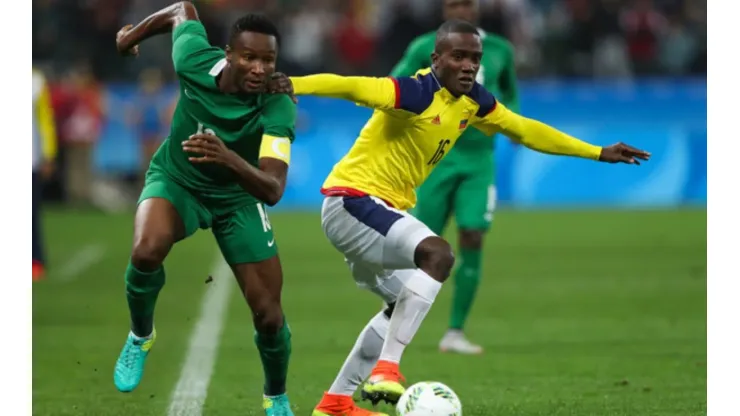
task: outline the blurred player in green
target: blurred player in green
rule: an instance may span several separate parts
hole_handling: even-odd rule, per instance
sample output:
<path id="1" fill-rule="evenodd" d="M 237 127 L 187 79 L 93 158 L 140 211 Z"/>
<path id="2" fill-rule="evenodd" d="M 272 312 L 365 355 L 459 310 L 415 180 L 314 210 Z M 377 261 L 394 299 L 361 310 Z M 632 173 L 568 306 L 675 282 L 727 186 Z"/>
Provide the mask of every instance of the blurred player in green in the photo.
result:
<path id="1" fill-rule="evenodd" d="M 418 201 L 413 214 L 438 235 L 442 235 L 449 217 L 454 213 L 459 230 L 459 252 L 457 258 L 459 265 L 455 273 L 454 295 L 448 331 L 440 342 L 441 351 L 467 354 L 477 354 L 483 351 L 482 347 L 474 344 L 465 337 L 463 330 L 478 288 L 481 272 L 481 258 L 483 239 L 492 222 L 496 198 L 494 159 L 494 144 L 491 137 L 476 129 L 467 129 L 454 146 L 418 190 Z M 515 112 L 519 112 L 513 47 L 506 39 L 479 30 L 483 48 L 483 55 L 476 81 L 481 84 L 506 106 Z M 435 46 L 436 32 L 431 32 L 417 38 L 411 43 L 402 59 L 392 71 L 391 76 L 412 76 L 417 70 L 431 66 L 431 56 Z M 444 20 L 458 19 L 477 24 L 478 20 L 478 0 L 444 0 Z"/>
<path id="2" fill-rule="evenodd" d="M 158 294 L 165 282 L 163 261 L 175 243 L 190 236 L 199 229 L 211 229 L 225 260 L 230 266 L 251 310 L 256 333 L 255 340 L 262 362 L 265 378 L 263 406 L 267 416 L 293 416 L 286 393 L 286 380 L 291 347 L 291 336 L 281 308 L 282 271 L 274 236 L 263 204 L 276 205 L 284 191 L 294 131 L 296 109 L 289 95 L 264 95 L 268 80 L 275 71 L 279 34 L 273 23 L 260 15 L 247 15 L 235 21 L 225 50 L 210 45 L 195 8 L 190 2 L 180 2 L 153 14 L 134 27 L 127 25 L 117 35 L 117 48 L 122 55 L 137 55 L 139 43 L 154 35 L 172 32 L 172 61 L 179 80 L 180 97 L 173 116 L 169 135 L 152 158 L 135 216 L 133 249 L 125 275 L 126 293 L 131 319 L 131 329 L 115 367 L 114 383 L 121 392 L 130 392 L 140 383 L 146 358 L 156 339 L 153 315 Z"/>

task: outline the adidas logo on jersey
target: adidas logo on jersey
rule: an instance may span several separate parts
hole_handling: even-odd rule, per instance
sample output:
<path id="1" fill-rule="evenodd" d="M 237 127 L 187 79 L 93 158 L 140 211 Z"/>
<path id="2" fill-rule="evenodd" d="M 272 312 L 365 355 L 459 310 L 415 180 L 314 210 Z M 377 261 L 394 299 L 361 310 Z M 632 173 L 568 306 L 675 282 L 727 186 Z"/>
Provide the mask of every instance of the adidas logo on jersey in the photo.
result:
<path id="1" fill-rule="evenodd" d="M 439 125 L 441 124 L 440 116 L 438 115 L 434 117 L 431 122 L 432 124 Z"/>

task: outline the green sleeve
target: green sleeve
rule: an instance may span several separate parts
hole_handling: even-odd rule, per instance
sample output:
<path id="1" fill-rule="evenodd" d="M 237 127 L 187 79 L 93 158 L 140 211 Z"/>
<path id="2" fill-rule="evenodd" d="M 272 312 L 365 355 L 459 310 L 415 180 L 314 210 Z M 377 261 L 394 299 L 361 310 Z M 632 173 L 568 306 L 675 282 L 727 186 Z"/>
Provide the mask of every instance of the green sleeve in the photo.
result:
<path id="1" fill-rule="evenodd" d="M 501 94 L 501 101 L 512 111 L 519 113 L 520 109 L 517 82 L 516 68 L 513 48 L 512 48 L 500 77 L 499 82 L 499 90 Z"/>
<path id="2" fill-rule="evenodd" d="M 282 94 L 265 94 L 261 115 L 261 121 L 264 129 L 263 134 L 278 137 L 288 138 L 292 143 L 295 138 L 296 106 L 288 95 Z"/>
<path id="3" fill-rule="evenodd" d="M 176 73 L 182 74 L 194 71 L 199 68 L 202 61 L 201 56 L 212 49 L 207 37 L 204 26 L 197 20 L 190 20 L 177 25 L 172 33 L 173 46 L 172 47 L 172 59 Z"/>
<path id="4" fill-rule="evenodd" d="M 431 59 L 430 57 L 433 47 L 430 48 L 426 36 L 422 36 L 415 39 L 409 46 L 401 59 L 392 70 L 390 75 L 394 77 L 412 76 L 420 69 L 427 67 L 431 65 Z"/>

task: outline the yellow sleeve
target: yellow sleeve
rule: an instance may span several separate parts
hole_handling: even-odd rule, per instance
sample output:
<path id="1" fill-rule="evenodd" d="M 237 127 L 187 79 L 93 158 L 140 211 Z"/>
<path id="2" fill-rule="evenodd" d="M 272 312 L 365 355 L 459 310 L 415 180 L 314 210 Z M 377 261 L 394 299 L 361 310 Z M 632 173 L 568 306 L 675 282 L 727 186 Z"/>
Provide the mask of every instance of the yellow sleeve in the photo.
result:
<path id="1" fill-rule="evenodd" d="M 392 78 L 386 78 L 351 76 L 346 77 L 333 74 L 317 74 L 308 76 L 290 77 L 296 95 L 311 95 L 344 99 L 369 107 L 379 109 L 391 109 L 398 108 L 398 81 Z"/>
<path id="2" fill-rule="evenodd" d="M 280 160 L 289 165 L 290 164 L 291 144 L 291 140 L 286 137 L 277 137 L 269 135 L 263 135 L 259 153 L 259 159 L 264 158 L 272 158 Z"/>
<path id="3" fill-rule="evenodd" d="M 577 139 L 541 122 L 521 116 L 509 110 L 500 102 L 496 102 L 495 107 L 485 116 L 475 118 L 472 125 L 490 136 L 499 132 L 531 149 L 543 153 L 558 155 L 574 156 L 588 159 L 599 160 L 602 148 Z"/>
<path id="4" fill-rule="evenodd" d="M 39 128 L 42 140 L 42 150 L 45 160 L 51 160 L 55 158 L 57 154 L 57 141 L 53 110 L 51 105 L 50 92 L 48 86 L 44 85 L 37 102 L 37 109 Z"/>

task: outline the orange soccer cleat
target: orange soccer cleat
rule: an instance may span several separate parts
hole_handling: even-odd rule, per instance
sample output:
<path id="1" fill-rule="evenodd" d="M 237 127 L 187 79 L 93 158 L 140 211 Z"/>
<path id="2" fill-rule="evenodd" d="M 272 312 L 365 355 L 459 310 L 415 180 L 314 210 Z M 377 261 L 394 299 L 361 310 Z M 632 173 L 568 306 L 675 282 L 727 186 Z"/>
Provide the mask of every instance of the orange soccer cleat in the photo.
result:
<path id="1" fill-rule="evenodd" d="M 363 400 L 370 400 L 375 405 L 382 400 L 388 403 L 395 405 L 406 390 L 402 383 L 405 379 L 400 372 L 398 363 L 380 360 L 371 373 L 370 377 L 363 387 L 362 396 Z"/>
<path id="2" fill-rule="evenodd" d="M 351 396 L 333 394 L 326 392 L 318 405 L 314 410 L 311 416 L 389 416 L 384 413 L 374 412 L 357 407 L 354 402 Z"/>

